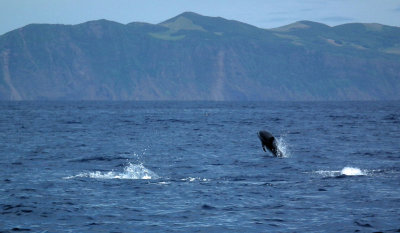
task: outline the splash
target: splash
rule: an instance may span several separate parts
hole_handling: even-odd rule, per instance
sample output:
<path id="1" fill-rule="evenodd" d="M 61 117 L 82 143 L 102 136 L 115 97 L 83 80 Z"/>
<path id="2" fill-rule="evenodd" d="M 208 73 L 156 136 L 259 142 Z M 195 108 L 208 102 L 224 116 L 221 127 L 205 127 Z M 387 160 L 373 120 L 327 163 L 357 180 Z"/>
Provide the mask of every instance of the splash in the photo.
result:
<path id="1" fill-rule="evenodd" d="M 349 176 L 363 176 L 367 175 L 367 172 L 362 170 L 358 168 L 352 167 L 344 167 L 342 170 L 326 171 L 323 170 L 317 171 L 315 173 L 323 176 L 324 177 L 332 177 Z"/>
<path id="2" fill-rule="evenodd" d="M 278 149 L 283 153 L 283 156 L 281 157 L 286 158 L 291 157 L 291 155 L 288 144 L 282 136 L 278 138 L 276 138 L 277 144 Z"/>
<path id="3" fill-rule="evenodd" d="M 352 176 L 361 176 L 366 175 L 366 173 L 358 168 L 350 167 L 344 167 L 341 171 L 341 175 Z"/>
<path id="4" fill-rule="evenodd" d="M 81 173 L 77 175 L 68 177 L 65 177 L 65 179 L 70 179 L 74 178 L 83 177 L 98 179 L 134 179 L 132 180 L 139 179 L 158 179 L 159 177 L 157 174 L 150 170 L 144 167 L 143 164 L 137 164 L 127 163 L 129 164 L 125 167 L 123 172 L 114 172 L 116 171 L 102 172 L 98 171 Z"/>

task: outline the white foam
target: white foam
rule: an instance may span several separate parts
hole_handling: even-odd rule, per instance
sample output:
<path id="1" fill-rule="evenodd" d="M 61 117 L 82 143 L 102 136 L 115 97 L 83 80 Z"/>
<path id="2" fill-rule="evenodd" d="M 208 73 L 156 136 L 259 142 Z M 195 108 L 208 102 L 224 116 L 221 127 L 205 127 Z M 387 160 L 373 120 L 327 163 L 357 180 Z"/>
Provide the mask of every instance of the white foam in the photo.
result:
<path id="1" fill-rule="evenodd" d="M 189 177 L 181 179 L 181 181 L 189 181 L 187 182 L 201 181 L 206 182 L 211 180 L 205 178 L 201 178 L 197 177 L 197 178 L 192 177 Z"/>
<path id="2" fill-rule="evenodd" d="M 367 175 L 367 172 L 355 167 L 345 167 L 341 170 L 337 170 L 327 171 L 322 170 L 318 171 L 315 171 L 315 173 L 323 176 L 324 177 L 335 177 L 344 175 L 347 176 L 362 176 Z"/>
<path id="3" fill-rule="evenodd" d="M 315 173 L 323 176 L 324 177 L 333 177 L 338 176 L 340 175 L 340 171 L 330 171 L 318 170 L 320 171 L 315 171 Z"/>
<path id="4" fill-rule="evenodd" d="M 159 177 L 157 174 L 150 170 L 144 167 L 143 164 L 137 164 L 127 163 L 129 164 L 125 167 L 123 172 L 114 172 L 116 171 L 102 172 L 98 171 L 90 172 L 79 173 L 78 175 L 67 177 L 64 179 L 68 179 L 80 177 L 84 177 L 98 179 L 152 179 L 158 179 Z"/>
<path id="5" fill-rule="evenodd" d="M 341 171 L 341 175 L 352 176 L 361 176 L 366 175 L 366 172 L 363 171 L 358 168 L 352 167 L 344 167 Z"/>

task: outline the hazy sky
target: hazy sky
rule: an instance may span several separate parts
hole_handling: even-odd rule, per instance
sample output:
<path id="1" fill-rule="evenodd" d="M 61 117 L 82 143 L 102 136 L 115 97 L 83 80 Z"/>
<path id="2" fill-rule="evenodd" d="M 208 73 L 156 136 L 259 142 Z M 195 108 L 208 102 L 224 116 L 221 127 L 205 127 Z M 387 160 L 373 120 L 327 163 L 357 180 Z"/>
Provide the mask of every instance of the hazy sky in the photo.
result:
<path id="1" fill-rule="evenodd" d="M 229 19 L 233 19 L 248 23 L 263 28 L 271 28 L 281 26 L 301 20 L 308 20 L 325 23 L 332 26 L 351 22 L 378 23 L 396 26 L 400 26 L 400 0 L 195 0 L 66 0 L 0 0 L 0 35 L 31 23 L 47 23 L 76 24 L 92 20 L 106 19 L 122 23 L 138 22 L 159 23 L 186 11 L 190 11 L 209 16 L 219 16 Z"/>

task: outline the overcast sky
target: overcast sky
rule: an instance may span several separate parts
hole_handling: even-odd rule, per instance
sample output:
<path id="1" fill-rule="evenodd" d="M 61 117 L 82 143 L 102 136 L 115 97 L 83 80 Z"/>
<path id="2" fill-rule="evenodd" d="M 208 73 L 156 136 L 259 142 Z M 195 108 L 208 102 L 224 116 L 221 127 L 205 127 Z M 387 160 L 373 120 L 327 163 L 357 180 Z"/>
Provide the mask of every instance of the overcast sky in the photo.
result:
<path id="1" fill-rule="evenodd" d="M 0 0 L 0 35 L 31 23 L 45 23 L 76 24 L 92 20 L 106 19 L 122 23 L 138 22 L 159 23 L 186 11 L 190 11 L 209 16 L 219 16 L 229 19 L 233 19 L 254 25 L 263 28 L 271 28 L 286 25 L 301 20 L 309 20 L 324 23 L 332 26 L 349 22 L 378 23 L 395 26 L 400 26 L 400 0 Z"/>

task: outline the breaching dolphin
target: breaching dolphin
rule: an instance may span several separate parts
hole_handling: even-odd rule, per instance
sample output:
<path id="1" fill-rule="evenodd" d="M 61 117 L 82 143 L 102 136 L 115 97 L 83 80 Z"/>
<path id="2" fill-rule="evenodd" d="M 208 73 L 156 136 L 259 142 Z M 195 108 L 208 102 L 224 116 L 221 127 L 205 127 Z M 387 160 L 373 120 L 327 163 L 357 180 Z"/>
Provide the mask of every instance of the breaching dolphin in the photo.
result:
<path id="1" fill-rule="evenodd" d="M 272 134 L 266 131 L 259 131 L 258 134 L 258 136 L 261 142 L 263 150 L 266 152 L 266 147 L 274 156 L 279 157 L 283 157 L 283 154 L 279 149 L 277 145 L 277 141 L 276 140 Z"/>

